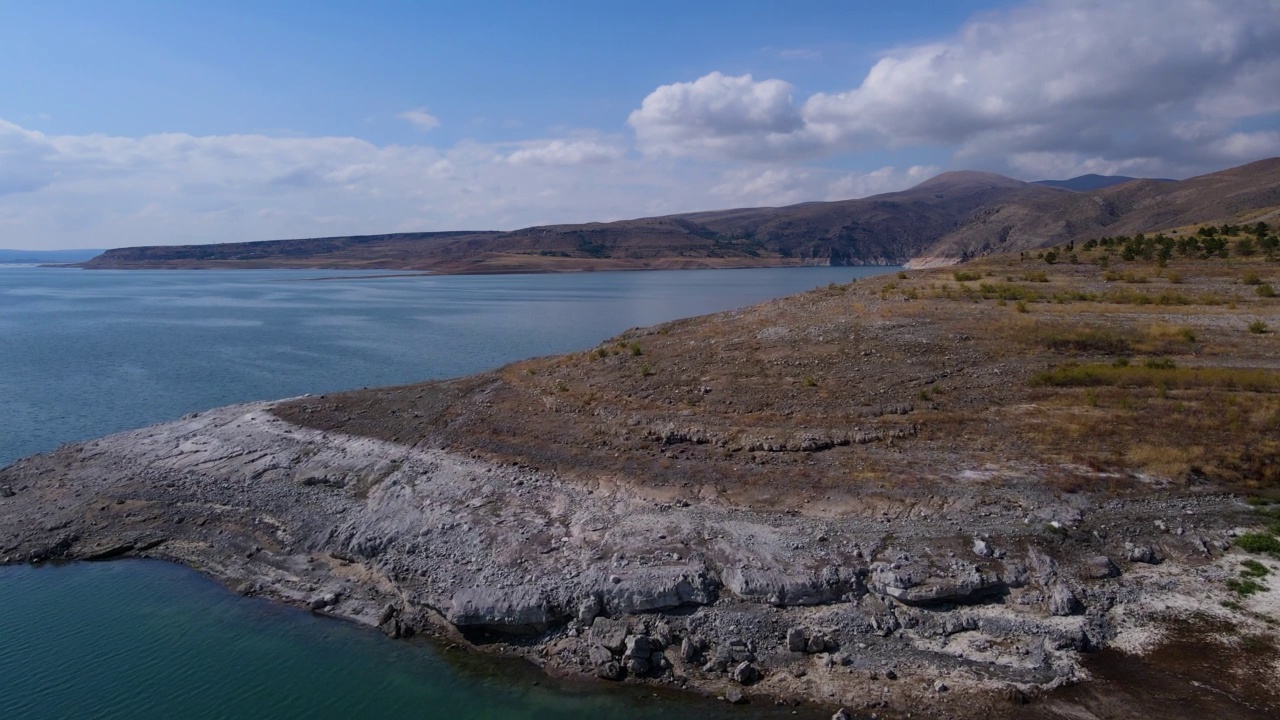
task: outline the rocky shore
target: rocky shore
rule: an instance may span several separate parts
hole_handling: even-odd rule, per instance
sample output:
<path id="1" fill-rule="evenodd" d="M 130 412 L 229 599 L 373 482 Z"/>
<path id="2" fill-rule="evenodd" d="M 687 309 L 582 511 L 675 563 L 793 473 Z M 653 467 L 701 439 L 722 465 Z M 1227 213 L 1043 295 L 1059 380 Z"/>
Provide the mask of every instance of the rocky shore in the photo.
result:
<path id="1" fill-rule="evenodd" d="M 535 469 L 293 425 L 274 416 L 270 403 L 225 408 L 31 457 L 0 472 L 0 558 L 9 563 L 149 556 L 187 564 L 246 594 L 263 595 L 380 628 L 393 637 L 426 632 L 529 659 L 551 673 L 672 684 L 739 702 L 779 701 L 848 708 L 888 717 L 915 710 L 970 718 L 1027 703 L 1055 688 L 1083 680 L 1082 654 L 1111 644 L 1137 650 L 1158 640 L 1164 610 L 1216 612 L 1211 587 L 1219 584 L 1234 520 L 1248 511 L 1242 502 L 1223 496 L 1061 502 L 1034 491 L 1032 469 L 1006 469 L 1005 487 L 1026 486 L 1013 492 L 926 498 L 913 505 L 875 504 L 836 518 L 754 511 L 711 503 L 659 503 L 604 486 L 586 487 Z"/>

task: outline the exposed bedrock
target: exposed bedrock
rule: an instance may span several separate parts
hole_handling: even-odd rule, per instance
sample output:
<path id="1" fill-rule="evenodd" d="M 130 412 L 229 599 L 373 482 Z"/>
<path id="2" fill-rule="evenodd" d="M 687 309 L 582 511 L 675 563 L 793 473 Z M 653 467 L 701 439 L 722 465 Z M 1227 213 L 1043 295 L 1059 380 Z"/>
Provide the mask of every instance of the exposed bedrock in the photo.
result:
<path id="1" fill-rule="evenodd" d="M 816 518 L 707 504 L 665 504 L 619 490 L 605 491 L 515 465 L 500 465 L 430 448 L 417 448 L 293 426 L 271 415 L 269 403 L 225 408 L 31 457 L 0 472 L 0 559 L 11 562 L 150 556 L 186 563 L 247 594 L 261 594 L 379 627 L 392 636 L 435 631 L 524 655 L 553 672 L 671 682 L 709 692 L 769 696 L 900 709 L 1051 687 L 1078 678 L 1080 652 L 1102 646 L 1145 616 L 1138 609 L 1145 594 L 1193 592 L 1198 571 L 1223 553 L 1238 504 L 1228 497 L 1158 497 L 1100 502 L 1079 494 L 1062 499 L 1016 486 L 1030 471 L 1010 470 L 1009 488 L 983 496 L 914 498 L 905 492 L 893 501 Z M 922 694 L 911 678 L 947 688 Z"/>

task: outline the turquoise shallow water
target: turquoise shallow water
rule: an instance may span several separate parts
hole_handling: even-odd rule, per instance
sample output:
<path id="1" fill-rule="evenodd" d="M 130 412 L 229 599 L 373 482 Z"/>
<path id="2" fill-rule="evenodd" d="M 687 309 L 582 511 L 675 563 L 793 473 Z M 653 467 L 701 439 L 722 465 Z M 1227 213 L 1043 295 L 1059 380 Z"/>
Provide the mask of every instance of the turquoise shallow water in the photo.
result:
<path id="1" fill-rule="evenodd" d="M 467 277 L 373 277 L 381 273 L 294 271 L 93 271 L 0 267 L 0 465 L 72 441 L 157 422 L 222 404 L 466 374 L 520 358 L 588 347 L 627 328 L 736 307 L 893 268 L 822 268 Z M 428 644 L 391 641 L 362 628 L 232 594 L 189 570 L 161 563 L 127 562 L 0 568 L 0 718 L 424 717 L 429 718 L 745 717 L 741 710 L 685 697 L 653 697 L 651 692 L 553 683 L 525 666 L 439 651 Z M 789 712 L 754 707 L 751 717 Z"/>
<path id="2" fill-rule="evenodd" d="M 427 643 L 390 641 L 373 631 L 259 600 L 240 598 L 186 568 L 149 560 L 53 567 L 19 567 L 0 570 L 0 715 L 6 718 L 504 718 L 519 720 L 662 717 L 683 720 L 744 717 L 713 701 L 686 697 L 661 696 L 633 687 L 608 688 L 556 683 L 526 665 L 441 650 Z M 751 717 L 789 714 L 756 710 Z"/>

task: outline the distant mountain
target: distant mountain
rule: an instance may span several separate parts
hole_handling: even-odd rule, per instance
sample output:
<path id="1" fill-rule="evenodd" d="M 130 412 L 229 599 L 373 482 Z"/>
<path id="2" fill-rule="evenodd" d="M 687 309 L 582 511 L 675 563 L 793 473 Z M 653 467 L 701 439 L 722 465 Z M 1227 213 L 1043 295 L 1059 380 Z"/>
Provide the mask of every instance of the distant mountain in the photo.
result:
<path id="1" fill-rule="evenodd" d="M 539 226 L 509 232 L 481 231 L 417 233 L 182 246 L 139 247 L 110 250 L 83 265 L 92 268 L 221 267 L 306 267 L 406 269 L 453 273 L 537 272 L 616 269 L 822 265 L 898 264 L 911 260 L 946 263 L 979 256 L 1037 248 L 1079 238 L 1153 231 L 1197 223 L 1257 219 L 1280 206 L 1280 157 L 1182 181 L 1129 179 L 1092 190 L 1075 191 L 1041 183 L 1028 183 L 994 174 L 968 171 L 947 172 L 904 191 L 853 200 L 805 203 L 784 207 L 744 208 L 682 214 L 605 223 Z"/>
<path id="2" fill-rule="evenodd" d="M 1064 180 L 1042 180 L 1032 182 L 1036 184 L 1079 192 L 1086 192 L 1100 189 L 1136 180 L 1144 179 L 1125 176 L 1107 176 L 1095 174 L 1087 174 Z M 1151 179 L 1160 182 L 1176 182 L 1170 179 Z"/>
<path id="3" fill-rule="evenodd" d="M 520 272 L 662 268 L 901 264 L 956 228 L 958 220 L 1028 185 L 1020 181 L 985 173 L 951 172 L 904 191 L 855 200 L 805 203 L 781 208 L 748 208 L 692 213 L 605 223 L 541 226 L 506 232 L 417 233 L 203 245 L 111 249 L 84 265 L 91 268 L 212 267 L 324 267 L 410 269 L 455 273 Z M 1034 191 L 1055 194 L 1060 191 L 1034 187 Z"/>
<path id="4" fill-rule="evenodd" d="M 952 232 L 933 245 L 925 255 L 938 258 L 961 258 L 1032 249 L 1077 239 L 1163 230 L 1197 223 L 1258 220 L 1265 216 L 1273 218 L 1280 207 L 1280 158 L 1273 158 L 1180 181 L 1140 179 L 1088 192 L 1064 192 L 1033 184 L 1048 194 L 1011 195 L 973 215 Z"/>
<path id="5" fill-rule="evenodd" d="M 0 249 L 0 263 L 28 263 L 32 264 L 55 263 L 79 263 L 87 261 L 101 254 L 104 250 L 96 249 L 61 250 L 47 251 L 22 250 Z"/>

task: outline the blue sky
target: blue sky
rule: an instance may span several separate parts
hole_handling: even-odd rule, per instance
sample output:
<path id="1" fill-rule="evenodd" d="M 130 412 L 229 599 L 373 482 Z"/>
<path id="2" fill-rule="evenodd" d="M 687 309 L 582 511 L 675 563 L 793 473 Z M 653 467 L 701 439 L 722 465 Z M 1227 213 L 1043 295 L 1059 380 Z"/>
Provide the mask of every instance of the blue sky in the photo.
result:
<path id="1" fill-rule="evenodd" d="M 854 197 L 900 189 L 947 169 L 976 167 L 1030 180 L 1095 172 L 1184 177 L 1280 153 L 1280 0 L 1183 0 L 983 2 L 890 2 L 752 3 L 275 3 L 53 2 L 0 4 L 0 246 L 36 249 L 229 241 L 392 231 L 516 227 L 716 208 Z"/>

